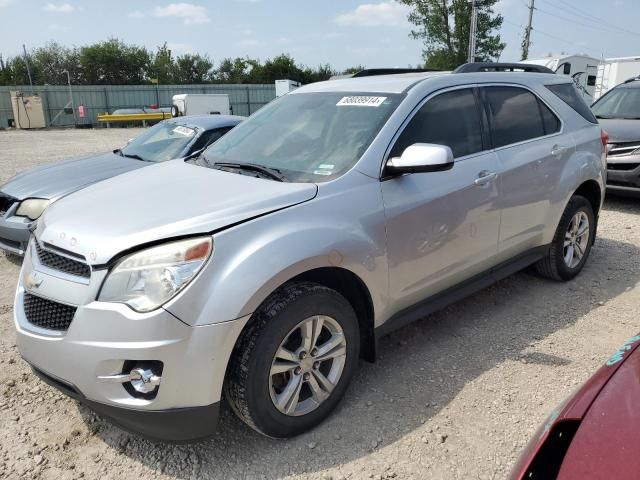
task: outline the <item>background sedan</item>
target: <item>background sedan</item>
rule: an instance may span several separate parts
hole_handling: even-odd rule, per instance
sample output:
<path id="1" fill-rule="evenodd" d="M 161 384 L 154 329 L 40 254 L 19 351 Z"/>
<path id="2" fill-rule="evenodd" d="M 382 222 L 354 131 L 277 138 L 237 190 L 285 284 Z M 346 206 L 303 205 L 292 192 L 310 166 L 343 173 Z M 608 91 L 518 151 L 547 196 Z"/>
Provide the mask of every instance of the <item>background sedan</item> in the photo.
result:
<path id="1" fill-rule="evenodd" d="M 243 117 L 223 115 L 205 115 L 181 117 L 164 121 L 147 130 L 121 148 L 114 151 L 35 168 L 15 176 L 0 188 L 0 249 L 22 256 L 30 235 L 29 226 L 37 220 L 49 204 L 64 196 L 87 186 L 114 176 L 159 162 L 193 156 L 215 141 L 244 119 Z"/>

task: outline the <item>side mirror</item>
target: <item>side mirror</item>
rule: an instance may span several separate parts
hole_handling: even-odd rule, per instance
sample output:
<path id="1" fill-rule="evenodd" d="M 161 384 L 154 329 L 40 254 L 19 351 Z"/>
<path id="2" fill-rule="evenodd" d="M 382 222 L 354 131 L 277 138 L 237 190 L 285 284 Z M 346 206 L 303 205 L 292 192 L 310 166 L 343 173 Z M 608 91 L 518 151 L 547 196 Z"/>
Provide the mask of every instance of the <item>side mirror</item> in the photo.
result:
<path id="1" fill-rule="evenodd" d="M 416 143 L 406 148 L 400 157 L 395 157 L 388 160 L 385 170 L 387 174 L 394 175 L 409 173 L 438 172 L 451 169 L 454 164 L 454 159 L 452 151 L 449 146 L 434 144 Z"/>

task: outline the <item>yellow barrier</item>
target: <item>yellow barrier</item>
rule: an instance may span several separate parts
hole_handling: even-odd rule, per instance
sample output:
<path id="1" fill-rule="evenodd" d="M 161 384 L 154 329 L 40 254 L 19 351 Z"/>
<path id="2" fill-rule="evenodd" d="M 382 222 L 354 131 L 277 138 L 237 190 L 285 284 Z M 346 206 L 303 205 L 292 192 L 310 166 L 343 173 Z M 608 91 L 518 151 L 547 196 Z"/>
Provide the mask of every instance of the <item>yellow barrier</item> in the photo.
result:
<path id="1" fill-rule="evenodd" d="M 101 114 L 97 115 L 98 122 L 105 122 L 108 128 L 111 122 L 128 122 L 141 121 L 145 127 L 147 121 L 160 121 L 166 119 L 171 118 L 171 112 L 158 112 L 156 113 L 123 114 Z"/>

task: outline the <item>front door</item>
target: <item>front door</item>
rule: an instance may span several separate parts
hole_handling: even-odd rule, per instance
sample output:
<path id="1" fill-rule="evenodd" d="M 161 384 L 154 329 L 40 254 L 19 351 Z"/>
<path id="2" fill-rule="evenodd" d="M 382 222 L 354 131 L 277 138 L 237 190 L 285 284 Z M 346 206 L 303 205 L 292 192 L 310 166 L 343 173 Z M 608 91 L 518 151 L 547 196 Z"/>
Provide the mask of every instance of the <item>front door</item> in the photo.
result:
<path id="1" fill-rule="evenodd" d="M 396 141 L 388 158 L 399 156 L 406 147 L 415 143 L 429 143 L 447 145 L 452 149 L 456 160 L 452 169 L 444 172 L 410 174 L 384 180 L 381 185 L 387 223 L 387 238 L 390 285 L 390 295 L 397 308 L 392 314 L 493 266 L 496 256 L 499 231 L 500 212 L 497 208 L 499 172 L 500 165 L 496 153 L 485 151 L 486 142 L 483 137 L 483 121 L 477 96 L 472 88 L 462 88 L 441 93 L 427 100 L 408 123 Z"/>

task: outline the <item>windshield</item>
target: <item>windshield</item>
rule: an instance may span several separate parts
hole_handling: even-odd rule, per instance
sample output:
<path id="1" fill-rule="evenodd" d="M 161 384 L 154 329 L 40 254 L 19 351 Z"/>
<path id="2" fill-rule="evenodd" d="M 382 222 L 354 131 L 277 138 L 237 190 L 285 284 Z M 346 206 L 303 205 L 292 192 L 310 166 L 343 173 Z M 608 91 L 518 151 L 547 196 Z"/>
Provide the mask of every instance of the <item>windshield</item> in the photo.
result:
<path id="1" fill-rule="evenodd" d="M 216 163 L 251 164 L 269 168 L 278 172 L 288 181 L 299 182 L 322 182 L 336 177 L 347 171 L 357 162 L 401 99 L 400 95 L 387 94 L 329 93 L 288 94 L 264 107 L 250 118 L 235 128 L 205 151 L 204 158 L 209 167 Z"/>
<path id="2" fill-rule="evenodd" d="M 184 149 L 196 137 L 196 130 L 185 126 L 162 122 L 149 129 L 139 136 L 135 138 L 128 144 L 119 151 L 123 155 L 151 162 L 161 162 L 181 157 Z"/>
<path id="3" fill-rule="evenodd" d="M 640 119 L 640 88 L 626 88 L 622 87 L 613 90 L 592 106 L 592 110 L 597 118 L 621 118 Z"/>

